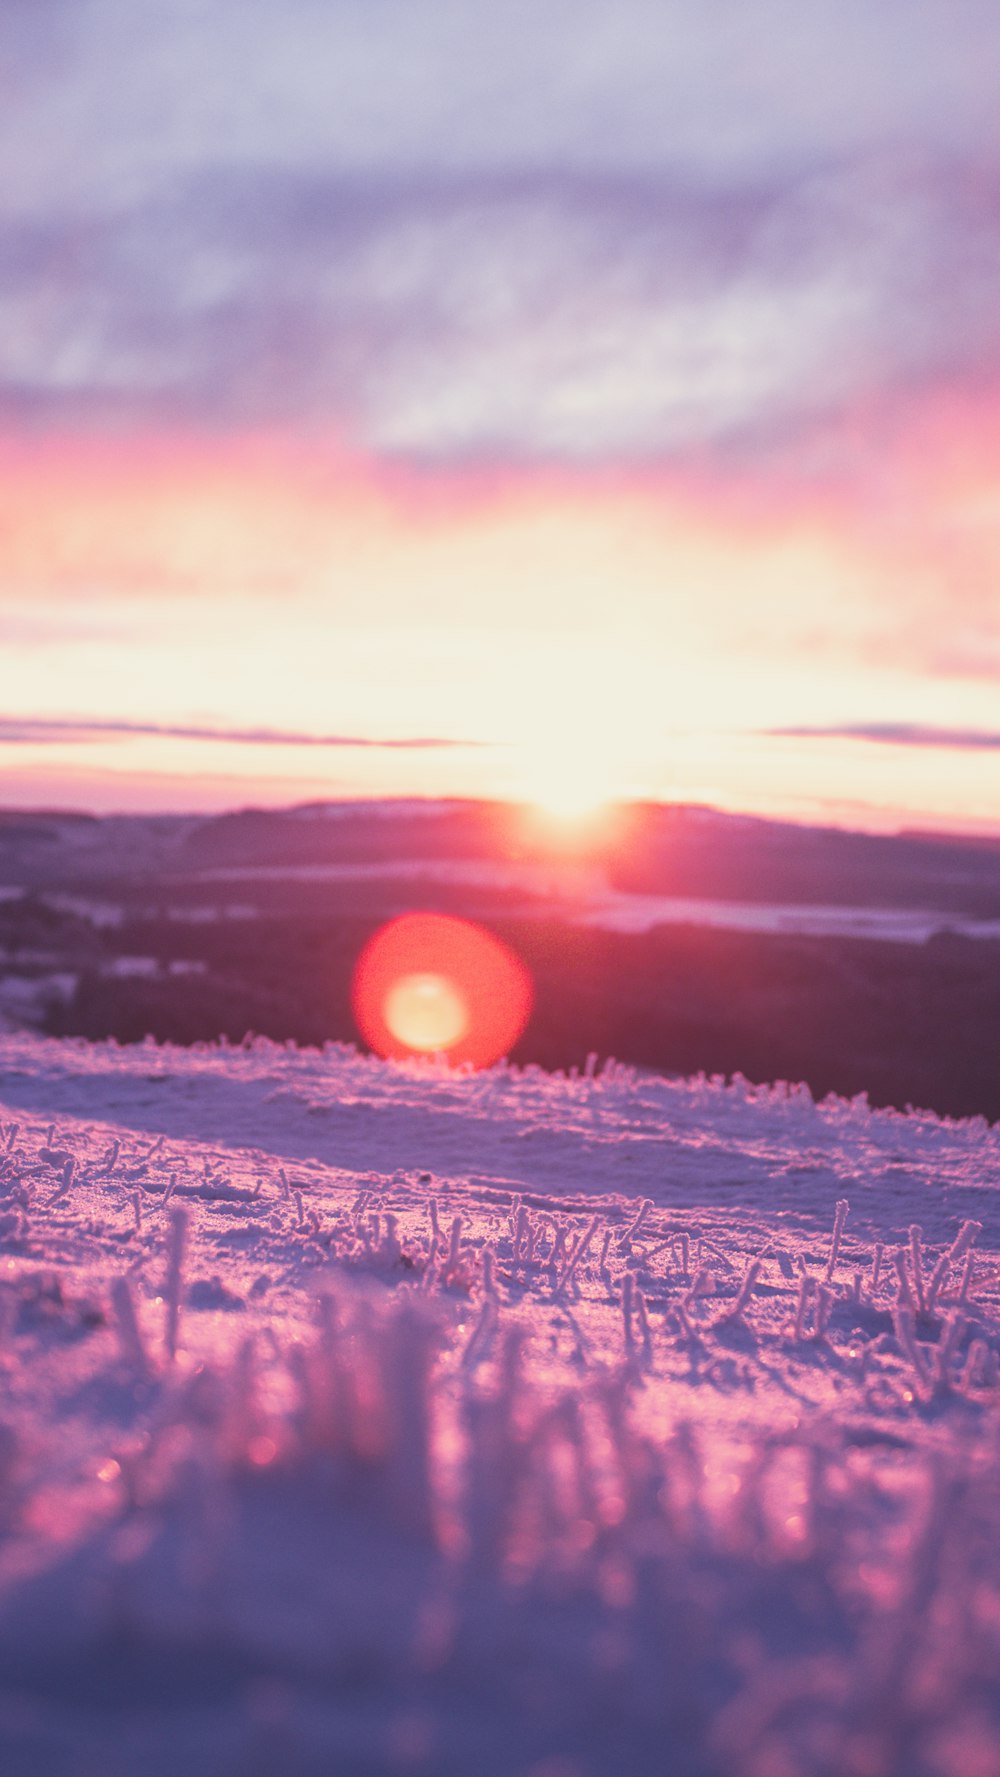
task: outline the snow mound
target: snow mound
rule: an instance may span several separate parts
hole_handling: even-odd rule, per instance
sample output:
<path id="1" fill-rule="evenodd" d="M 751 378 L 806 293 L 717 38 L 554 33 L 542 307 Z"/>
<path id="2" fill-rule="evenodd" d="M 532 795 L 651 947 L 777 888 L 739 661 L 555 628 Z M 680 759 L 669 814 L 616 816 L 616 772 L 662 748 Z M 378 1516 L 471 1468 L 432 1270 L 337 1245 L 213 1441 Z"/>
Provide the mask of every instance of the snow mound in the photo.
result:
<path id="1" fill-rule="evenodd" d="M 345 1049 L 119 1047 L 0 1037 L 0 1762 L 4 1775 L 352 1773 L 550 1777 L 983 1777 L 1000 1769 L 1000 1489 L 998 1479 L 998 1131 L 812 1098 L 803 1089 L 650 1078 L 612 1065 L 570 1078 L 501 1067 L 483 1075 L 378 1063 Z"/>

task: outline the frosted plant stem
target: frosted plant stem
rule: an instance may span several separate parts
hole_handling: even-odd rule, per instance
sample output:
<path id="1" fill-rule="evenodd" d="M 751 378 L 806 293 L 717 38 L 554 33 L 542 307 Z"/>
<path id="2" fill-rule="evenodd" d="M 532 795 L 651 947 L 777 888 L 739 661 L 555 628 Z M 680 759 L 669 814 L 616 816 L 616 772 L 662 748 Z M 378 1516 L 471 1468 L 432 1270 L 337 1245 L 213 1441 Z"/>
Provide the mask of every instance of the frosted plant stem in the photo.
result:
<path id="1" fill-rule="evenodd" d="M 974 1255 L 970 1252 L 967 1257 L 964 1265 L 961 1283 L 957 1299 L 959 1305 L 965 1305 L 968 1300 L 968 1294 L 974 1273 L 975 1262 Z"/>
<path id="2" fill-rule="evenodd" d="M 871 1283 L 871 1290 L 873 1297 L 878 1285 L 880 1276 L 884 1247 L 883 1242 L 876 1242 L 874 1249 Z"/>
<path id="3" fill-rule="evenodd" d="M 715 1286 L 713 1274 L 705 1267 L 700 1267 L 696 1272 L 685 1299 L 692 1303 L 696 1298 L 710 1295 L 715 1293 Z"/>
<path id="4" fill-rule="evenodd" d="M 648 1249 L 645 1256 L 647 1264 L 664 1252 L 669 1252 L 671 1260 L 679 1273 L 681 1269 L 679 1250 L 676 1236 L 672 1236 L 660 1242 Z"/>
<path id="5" fill-rule="evenodd" d="M 909 1229 L 911 1267 L 918 1308 L 922 1314 L 926 1312 L 926 1298 L 924 1286 L 922 1259 L 922 1227 L 918 1224 L 912 1224 Z"/>
<path id="6" fill-rule="evenodd" d="M 176 1357 L 180 1320 L 183 1285 L 183 1274 L 190 1223 L 189 1212 L 179 1207 L 171 1212 L 168 1239 L 167 1270 L 165 1283 L 166 1325 L 165 1339 L 167 1354 L 171 1361 Z"/>
<path id="7" fill-rule="evenodd" d="M 986 1342 L 981 1337 L 971 1341 L 961 1379 L 961 1388 L 966 1389 L 975 1384 L 978 1375 L 984 1363 L 988 1349 Z"/>
<path id="8" fill-rule="evenodd" d="M 436 1262 L 440 1248 L 439 1236 L 433 1235 L 429 1246 L 421 1284 L 423 1290 L 428 1293 L 436 1279 Z"/>
<path id="9" fill-rule="evenodd" d="M 939 1294 L 946 1280 L 951 1264 L 948 1251 L 939 1257 L 931 1275 L 927 1288 L 926 1300 L 928 1312 L 932 1310 Z"/>
<path id="10" fill-rule="evenodd" d="M 232 1374 L 232 1387 L 226 1410 L 226 1423 L 230 1448 L 235 1452 L 243 1450 L 254 1431 L 256 1382 L 256 1339 L 252 1333 L 241 1342 L 237 1352 Z"/>
<path id="11" fill-rule="evenodd" d="M 49 1200 L 52 1204 L 68 1194 L 73 1184 L 76 1162 L 71 1156 L 64 1163 L 60 1184 Z"/>
<path id="12" fill-rule="evenodd" d="M 622 1279 L 621 1292 L 621 1305 L 623 1324 L 625 1349 L 628 1356 L 632 1356 L 634 1352 L 634 1339 L 632 1325 L 632 1314 L 635 1291 L 635 1280 L 632 1272 L 626 1271 Z"/>
<path id="13" fill-rule="evenodd" d="M 799 1294 L 793 1330 L 793 1336 L 796 1341 L 802 1341 L 805 1337 L 805 1323 L 809 1301 L 815 1287 L 815 1281 L 810 1275 L 803 1275 L 800 1281 Z"/>
<path id="14" fill-rule="evenodd" d="M 758 1257 L 751 1260 L 747 1267 L 740 1285 L 738 1293 L 732 1307 L 723 1318 L 729 1320 L 743 1319 L 761 1268 L 762 1260 Z"/>
<path id="15" fill-rule="evenodd" d="M 624 1251 L 630 1242 L 640 1231 L 649 1211 L 653 1206 L 651 1199 L 642 1199 L 638 1211 L 630 1224 L 621 1237 L 618 1243 L 618 1251 Z"/>
<path id="16" fill-rule="evenodd" d="M 495 1278 L 495 1252 L 493 1247 L 487 1243 L 482 1251 L 483 1290 L 487 1297 L 497 1300 L 498 1296 Z"/>
<path id="17" fill-rule="evenodd" d="M 646 1302 L 643 1290 L 636 1285 L 634 1293 L 636 1311 L 642 1337 L 644 1359 L 649 1363 L 652 1358 L 652 1337 Z"/>
<path id="18" fill-rule="evenodd" d="M 964 1221 L 953 1243 L 939 1259 L 929 1283 L 927 1294 L 927 1304 L 928 1310 L 932 1309 L 943 1287 L 952 1268 L 965 1256 L 982 1230 L 982 1225 L 977 1221 L 970 1219 Z"/>
<path id="19" fill-rule="evenodd" d="M 449 1270 L 458 1264 L 463 1221 L 460 1215 L 453 1218 L 450 1229 L 449 1246 L 446 1264 Z"/>
<path id="20" fill-rule="evenodd" d="M 407 1528 L 432 1539 L 434 1481 L 432 1465 L 431 1402 L 430 1380 L 435 1336 L 432 1326 L 410 1308 L 394 1321 L 384 1353 L 384 1394 L 390 1406 L 392 1432 L 388 1479 L 391 1503 L 397 1517 Z M 495 1310 L 495 1304 L 485 1303 L 484 1307 Z"/>
<path id="21" fill-rule="evenodd" d="M 893 1263 L 897 1274 L 899 1286 L 897 1298 L 897 1302 L 912 1311 L 914 1306 L 912 1293 L 906 1271 L 905 1254 L 903 1250 L 899 1249 L 893 1254 Z"/>
<path id="22" fill-rule="evenodd" d="M 498 1320 L 498 1304 L 495 1296 L 485 1295 L 477 1318 L 467 1342 L 462 1359 L 462 1369 L 467 1372 L 474 1368 L 485 1353 L 485 1347 Z"/>
<path id="23" fill-rule="evenodd" d="M 116 1325 L 124 1358 L 139 1375 L 147 1377 L 152 1371 L 142 1334 L 129 1278 L 123 1276 L 116 1279 L 111 1288 L 111 1296 Z"/>
<path id="24" fill-rule="evenodd" d="M 736 1268 L 725 1252 L 709 1239 L 701 1237 L 698 1244 L 698 1250 L 696 1258 L 696 1263 L 700 1268 L 702 1257 L 705 1253 L 709 1253 L 723 1265 L 726 1270 L 732 1271 Z"/>
<path id="25" fill-rule="evenodd" d="M 938 1392 L 943 1392 L 948 1389 L 951 1379 L 950 1374 L 951 1364 L 966 1324 L 965 1318 L 958 1309 L 949 1316 L 939 1340 L 935 1358 L 935 1385 Z"/>
<path id="26" fill-rule="evenodd" d="M 949 1251 L 949 1257 L 952 1263 L 957 1263 L 975 1242 L 982 1230 L 982 1225 L 978 1220 L 969 1219 L 964 1222 Z"/>
<path id="27" fill-rule="evenodd" d="M 831 1281 L 839 1252 L 845 1224 L 849 1210 L 849 1203 L 847 1199 L 837 1200 L 835 1207 L 835 1214 L 830 1251 L 825 1274 L 826 1283 Z"/>
<path id="28" fill-rule="evenodd" d="M 560 1291 L 566 1288 L 590 1246 L 599 1225 L 599 1215 L 594 1215 L 587 1227 L 578 1237 L 558 1281 L 558 1287 Z"/>
<path id="29" fill-rule="evenodd" d="M 385 1212 L 384 1220 L 385 1224 L 385 1232 L 381 1242 L 380 1250 L 383 1260 L 390 1265 L 398 1264 L 402 1254 L 402 1248 L 398 1236 L 398 1217 L 390 1212 Z"/>
<path id="30" fill-rule="evenodd" d="M 519 1263 L 524 1255 L 524 1249 L 529 1227 L 529 1221 L 528 1214 L 522 1203 L 518 1200 L 518 1207 L 514 1221 L 513 1244 L 513 1257 L 515 1264 Z"/>
<path id="31" fill-rule="evenodd" d="M 918 1384 L 925 1389 L 927 1382 L 927 1375 L 923 1357 L 916 1340 L 914 1315 L 912 1305 L 899 1303 L 894 1314 L 895 1328 L 900 1345 L 912 1364 Z"/>
<path id="32" fill-rule="evenodd" d="M 557 1267 L 565 1255 L 566 1247 L 567 1230 L 565 1226 L 559 1226 L 556 1230 L 552 1248 L 549 1258 L 549 1264 L 554 1276 L 557 1275 Z"/>

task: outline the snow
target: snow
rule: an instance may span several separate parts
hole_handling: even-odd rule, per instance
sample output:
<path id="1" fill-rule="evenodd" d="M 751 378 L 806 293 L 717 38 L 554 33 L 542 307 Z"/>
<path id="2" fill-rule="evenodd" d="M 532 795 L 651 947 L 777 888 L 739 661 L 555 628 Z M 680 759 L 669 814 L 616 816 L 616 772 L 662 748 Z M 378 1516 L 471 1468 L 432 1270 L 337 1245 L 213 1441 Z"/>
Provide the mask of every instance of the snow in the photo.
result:
<path id="1" fill-rule="evenodd" d="M 532 1068 L 456 1074 L 429 1062 L 386 1065 L 343 1047 L 93 1045 L 0 1035 L 0 1763 L 4 1776 L 409 1773 L 494 1777 L 994 1777 L 1000 1769 L 1000 1504 L 997 1475 L 1000 1318 L 1000 1128 L 811 1097 L 805 1088 L 656 1078 L 607 1062 L 569 1078 Z"/>
<path id="2" fill-rule="evenodd" d="M 201 885 L 232 883 L 339 883 L 375 881 L 440 882 L 455 887 L 493 888 L 506 892 L 517 891 L 552 904 L 572 923 L 628 933 L 647 933 L 662 925 L 686 924 L 755 933 L 864 938 L 897 943 L 924 944 L 938 932 L 947 931 L 979 941 L 1000 941 L 1000 919 L 975 918 L 931 907 L 910 908 L 812 903 L 773 903 L 638 893 L 612 888 L 601 868 L 567 863 L 538 864 L 515 861 L 395 858 L 372 863 L 242 865 L 199 870 L 191 879 Z M 530 900 L 522 910 L 528 916 L 538 912 Z"/>
<path id="3" fill-rule="evenodd" d="M 975 919 L 931 908 L 914 909 L 786 903 L 749 903 L 631 893 L 609 890 L 579 916 L 579 923 L 622 932 L 645 933 L 661 925 L 682 924 L 759 933 L 861 938 L 893 943 L 924 944 L 936 934 L 947 931 L 976 941 L 1000 941 L 1000 919 Z"/>

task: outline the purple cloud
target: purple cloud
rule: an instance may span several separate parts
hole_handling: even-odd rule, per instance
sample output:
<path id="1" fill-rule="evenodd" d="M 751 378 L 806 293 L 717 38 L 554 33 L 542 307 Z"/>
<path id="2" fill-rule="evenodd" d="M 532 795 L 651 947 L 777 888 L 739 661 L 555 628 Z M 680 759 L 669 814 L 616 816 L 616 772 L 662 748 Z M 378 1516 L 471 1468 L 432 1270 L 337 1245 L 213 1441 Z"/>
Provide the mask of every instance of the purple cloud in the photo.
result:
<path id="1" fill-rule="evenodd" d="M 804 11 L 779 1 L 623 0 L 613 18 L 594 0 L 512 0 L 500 21 L 469 0 L 442 0 L 418 10 L 400 0 L 240 0 L 205 9 L 152 0 L 126 29 L 114 0 L 74 9 L 49 0 L 43 29 L 22 1 L 13 9 L 24 44 L 25 82 L 11 87 L 0 136 L 20 174 L 0 200 L 0 412 L 8 425 L 273 424 L 333 429 L 375 453 L 433 462 L 489 459 L 582 462 L 767 458 L 862 402 L 902 400 L 925 385 L 1000 376 L 1000 126 L 992 76 L 1000 26 L 992 0 L 817 4 Z"/>
<path id="2" fill-rule="evenodd" d="M 216 727 L 198 724 L 141 722 L 122 719 L 24 717 L 0 717 L 0 744 L 27 744 L 76 742 L 109 738 L 143 736 L 260 745 L 274 745 L 303 748 L 408 750 L 454 749 L 480 746 L 484 743 L 456 738 L 427 737 L 379 738 L 263 728 Z"/>
<path id="3" fill-rule="evenodd" d="M 1000 186 L 962 169 L 890 164 L 843 167 L 744 188 L 706 188 L 680 179 L 556 174 L 374 181 L 271 172 L 202 175 L 113 219 L 34 222 L 8 228 L 0 255 L 9 324 L 0 335 L 0 410 L 17 425 L 183 419 L 200 424 L 271 423 L 339 427 L 376 453 L 448 460 L 487 457 L 581 461 L 686 457 L 692 450 L 748 457 L 875 395 L 899 396 L 923 384 L 1000 375 Z"/>
<path id="4" fill-rule="evenodd" d="M 938 727 L 916 723 L 894 722 L 808 726 L 783 726 L 762 731 L 768 736 L 780 738 L 855 739 L 874 743 L 918 747 L 934 747 L 965 750 L 1000 750 L 1000 731 Z"/>

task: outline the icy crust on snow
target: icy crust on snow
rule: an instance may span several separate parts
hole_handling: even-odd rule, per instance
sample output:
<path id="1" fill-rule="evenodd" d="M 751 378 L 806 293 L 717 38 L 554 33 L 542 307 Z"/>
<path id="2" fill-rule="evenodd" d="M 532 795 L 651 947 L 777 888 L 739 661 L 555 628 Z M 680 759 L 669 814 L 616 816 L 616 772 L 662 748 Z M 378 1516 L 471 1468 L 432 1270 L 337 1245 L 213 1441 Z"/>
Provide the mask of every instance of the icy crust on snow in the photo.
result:
<path id="1" fill-rule="evenodd" d="M 0 1768 L 6 1777 L 349 1773 L 503 1777 L 989 1777 L 1000 1769 L 1000 1130 L 831 1100 L 815 1105 L 806 1089 L 647 1077 L 611 1064 L 568 1079 L 532 1069 L 457 1075 L 428 1064 L 386 1065 L 344 1049 L 119 1047 L 0 1037 Z"/>

